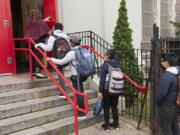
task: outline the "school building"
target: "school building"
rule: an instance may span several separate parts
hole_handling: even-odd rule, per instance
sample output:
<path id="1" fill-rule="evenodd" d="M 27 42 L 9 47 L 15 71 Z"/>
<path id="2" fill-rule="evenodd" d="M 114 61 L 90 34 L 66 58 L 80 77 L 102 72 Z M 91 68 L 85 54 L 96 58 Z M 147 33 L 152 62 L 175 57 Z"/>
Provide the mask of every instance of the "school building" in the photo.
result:
<path id="1" fill-rule="evenodd" d="M 112 43 L 112 37 L 118 16 L 118 11 L 120 4 L 120 0 L 1 0 L 0 3 L 0 55 L 0 75 L 9 75 L 13 74 L 15 69 L 14 67 L 17 66 L 13 61 L 13 56 L 18 55 L 16 59 L 17 62 L 23 63 L 26 58 L 26 54 L 18 52 L 18 53 L 13 50 L 14 46 L 14 38 L 22 38 L 24 34 L 25 30 L 25 22 L 27 18 L 28 12 L 31 8 L 36 8 L 40 9 L 44 17 L 51 16 L 54 22 L 60 22 L 64 24 L 64 31 L 68 33 L 82 31 L 91 30 L 99 35 L 103 38 L 110 43 Z M 150 48 L 150 41 L 152 37 L 152 28 L 154 22 L 160 27 L 160 36 L 175 36 L 175 30 L 173 26 L 169 23 L 170 20 L 175 21 L 179 21 L 180 12 L 178 7 L 180 6 L 180 0 L 126 0 L 126 6 L 128 10 L 128 15 L 130 27 L 133 31 L 132 37 L 133 39 L 133 44 L 135 48 Z"/>

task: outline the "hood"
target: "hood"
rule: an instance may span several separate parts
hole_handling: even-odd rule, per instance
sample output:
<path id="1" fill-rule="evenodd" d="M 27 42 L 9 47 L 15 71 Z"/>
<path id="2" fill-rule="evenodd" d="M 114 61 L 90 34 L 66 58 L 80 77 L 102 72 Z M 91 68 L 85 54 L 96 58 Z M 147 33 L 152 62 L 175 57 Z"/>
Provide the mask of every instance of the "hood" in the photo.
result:
<path id="1" fill-rule="evenodd" d="M 165 70 L 169 72 L 170 72 L 176 75 L 180 73 L 179 67 L 171 67 Z"/>
<path id="2" fill-rule="evenodd" d="M 63 39 L 69 40 L 70 38 L 66 33 L 60 30 L 54 30 L 53 34 L 58 37 L 65 38 Z"/>
<path id="3" fill-rule="evenodd" d="M 119 65 L 118 61 L 113 59 L 114 60 L 106 60 L 105 63 L 107 63 L 111 65 L 113 67 L 119 67 Z"/>

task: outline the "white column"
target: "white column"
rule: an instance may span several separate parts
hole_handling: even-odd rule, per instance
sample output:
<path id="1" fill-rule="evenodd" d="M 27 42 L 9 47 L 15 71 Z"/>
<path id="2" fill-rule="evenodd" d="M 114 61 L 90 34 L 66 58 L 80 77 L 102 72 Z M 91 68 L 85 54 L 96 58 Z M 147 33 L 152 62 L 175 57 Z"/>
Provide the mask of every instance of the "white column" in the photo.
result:
<path id="1" fill-rule="evenodd" d="M 170 3 L 169 11 L 171 12 L 169 12 L 170 14 L 169 18 L 170 16 L 170 21 L 177 21 L 175 20 L 176 14 L 176 10 L 175 12 L 176 8 L 175 10 L 176 4 L 176 0 L 171 0 L 167 1 Z M 175 28 L 171 23 L 170 27 L 171 31 L 171 36 L 174 37 L 175 35 Z"/>
<path id="2" fill-rule="evenodd" d="M 154 2 L 154 11 L 153 9 L 154 13 L 154 23 L 156 23 L 159 28 L 160 31 L 160 25 L 161 21 L 160 23 L 161 19 L 161 8 L 160 10 L 161 4 L 161 0 L 156 0 L 152 1 Z"/>

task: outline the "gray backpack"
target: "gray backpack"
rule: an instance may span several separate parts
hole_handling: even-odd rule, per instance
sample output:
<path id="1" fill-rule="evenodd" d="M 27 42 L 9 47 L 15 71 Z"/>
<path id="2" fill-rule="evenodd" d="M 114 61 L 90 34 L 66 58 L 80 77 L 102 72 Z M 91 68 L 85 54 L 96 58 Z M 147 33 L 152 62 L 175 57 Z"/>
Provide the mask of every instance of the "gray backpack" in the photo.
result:
<path id="1" fill-rule="evenodd" d="M 124 82 L 123 74 L 120 68 L 121 67 L 112 67 L 109 63 L 108 66 L 108 74 L 106 80 L 106 87 L 108 91 L 109 94 L 112 95 L 118 95 L 123 94 Z"/>

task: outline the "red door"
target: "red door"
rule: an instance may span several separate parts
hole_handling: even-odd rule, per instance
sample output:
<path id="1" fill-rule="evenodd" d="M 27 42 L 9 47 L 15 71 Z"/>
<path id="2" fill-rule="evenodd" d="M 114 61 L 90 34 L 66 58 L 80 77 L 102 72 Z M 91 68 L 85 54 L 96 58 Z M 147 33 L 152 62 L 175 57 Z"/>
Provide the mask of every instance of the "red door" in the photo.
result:
<path id="1" fill-rule="evenodd" d="M 13 54 L 12 45 L 12 28 L 10 14 L 11 13 L 10 8 L 10 1 L 8 0 L 0 0 L 0 75 L 4 74 L 13 73 L 13 63 L 12 58 Z"/>
<path id="2" fill-rule="evenodd" d="M 57 1 L 55 0 L 43 0 L 44 10 L 44 18 L 51 16 L 51 20 L 52 21 L 48 22 L 48 25 L 51 29 L 56 22 L 57 24 L 58 19 L 57 14 L 57 6 L 56 8 L 57 4 Z M 47 56 L 51 57 L 51 53 L 49 52 L 48 51 Z"/>
<path id="3" fill-rule="evenodd" d="M 44 10 L 44 18 L 51 16 L 52 21 L 47 24 L 52 28 L 53 25 L 58 21 L 57 16 L 57 6 L 56 8 L 57 4 L 57 1 L 55 0 L 43 0 Z"/>

